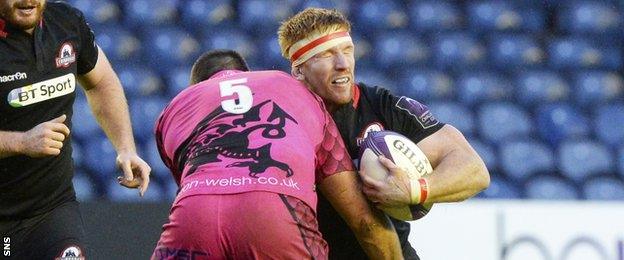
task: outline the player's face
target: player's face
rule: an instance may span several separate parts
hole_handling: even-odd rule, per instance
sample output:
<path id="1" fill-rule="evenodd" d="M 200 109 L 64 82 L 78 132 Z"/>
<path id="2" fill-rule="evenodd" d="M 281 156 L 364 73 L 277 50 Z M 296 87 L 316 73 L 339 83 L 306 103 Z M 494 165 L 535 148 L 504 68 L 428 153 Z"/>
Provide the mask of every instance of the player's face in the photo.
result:
<path id="1" fill-rule="evenodd" d="M 352 87 L 354 83 L 354 68 L 355 64 L 354 53 L 354 46 L 352 42 L 345 42 L 334 47 L 324 52 L 319 53 L 300 65 L 301 72 L 308 87 L 322 98 L 326 104 L 329 110 L 333 110 L 338 106 L 346 104 L 351 101 L 353 94 Z"/>
<path id="2" fill-rule="evenodd" d="M 0 0 L 0 16 L 7 22 L 15 27 L 24 30 L 29 30 L 34 28 L 39 22 L 41 18 L 45 5 L 45 0 Z"/>

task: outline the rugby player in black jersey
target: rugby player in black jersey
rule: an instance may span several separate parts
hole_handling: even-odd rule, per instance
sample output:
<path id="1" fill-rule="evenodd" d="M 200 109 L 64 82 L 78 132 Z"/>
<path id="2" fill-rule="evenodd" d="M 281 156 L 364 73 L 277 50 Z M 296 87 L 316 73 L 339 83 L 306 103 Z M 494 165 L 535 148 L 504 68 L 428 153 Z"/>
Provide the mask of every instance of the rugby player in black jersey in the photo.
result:
<path id="1" fill-rule="evenodd" d="M 94 36 L 81 12 L 65 3 L 41 0 L 1 0 L 0 5 L 0 235 L 10 241 L 10 250 L 4 250 L 3 255 L 19 259 L 50 259 L 67 257 L 74 259 L 84 259 L 84 234 L 82 221 L 72 184 L 73 168 L 71 141 L 72 110 L 77 82 L 83 87 L 94 115 L 117 151 L 116 162 L 125 175 L 119 178 L 119 183 L 130 188 L 139 188 L 142 195 L 148 187 L 150 167 L 137 155 L 129 118 L 127 103 L 120 83 L 105 55 L 95 43 Z"/>
<path id="2" fill-rule="evenodd" d="M 434 169 L 433 174 L 419 180 L 415 188 L 411 188 L 409 178 L 387 159 L 379 159 L 395 173 L 384 182 L 378 182 L 365 178 L 363 188 L 370 201 L 383 205 L 403 205 L 425 203 L 453 202 L 466 200 L 489 186 L 489 174 L 482 160 L 458 130 L 450 125 L 439 122 L 424 104 L 408 97 L 393 95 L 384 88 L 368 86 L 364 83 L 356 83 L 354 77 L 355 60 L 354 55 L 355 48 L 349 34 L 351 28 L 348 20 L 339 11 L 316 8 L 309 8 L 287 19 L 279 28 L 278 37 L 282 55 L 291 61 L 291 74 L 306 84 L 309 88 L 322 97 L 337 125 L 353 159 L 358 155 L 359 143 L 369 131 L 390 130 L 403 134 L 416 143 L 427 156 Z M 330 259 L 362 259 L 366 258 L 353 235 L 325 199 L 319 198 L 318 215 L 320 229 L 330 248 Z M 401 242 L 405 259 L 418 259 L 417 254 L 408 241 L 410 229 L 409 223 L 401 221 L 393 220 Z M 426 189 L 427 193 L 415 192 Z"/>

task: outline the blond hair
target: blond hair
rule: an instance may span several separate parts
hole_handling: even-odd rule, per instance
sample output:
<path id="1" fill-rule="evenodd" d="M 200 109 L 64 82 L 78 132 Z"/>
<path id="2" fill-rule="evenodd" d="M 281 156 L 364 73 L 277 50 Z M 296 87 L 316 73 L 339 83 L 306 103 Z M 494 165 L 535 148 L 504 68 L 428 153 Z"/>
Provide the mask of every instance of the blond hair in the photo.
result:
<path id="1" fill-rule="evenodd" d="M 332 10 L 319 8 L 306 8 L 305 10 L 300 12 L 283 22 L 282 23 L 278 30 L 278 39 L 282 56 L 290 60 L 289 54 L 291 46 L 295 43 L 312 35 L 321 33 L 324 34 L 331 32 L 340 30 L 349 32 L 351 28 L 350 22 L 347 19 L 343 14 L 336 10 Z"/>

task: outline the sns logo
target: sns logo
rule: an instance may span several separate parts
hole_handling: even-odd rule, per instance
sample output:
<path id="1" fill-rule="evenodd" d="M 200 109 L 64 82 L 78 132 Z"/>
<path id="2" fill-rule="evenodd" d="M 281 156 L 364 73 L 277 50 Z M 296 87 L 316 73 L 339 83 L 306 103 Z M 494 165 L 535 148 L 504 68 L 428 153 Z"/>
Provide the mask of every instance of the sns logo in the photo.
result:
<path id="1" fill-rule="evenodd" d="M 67 67 L 76 61 L 76 55 L 74 51 L 74 49 L 71 43 L 67 42 L 66 42 L 62 44 L 57 57 L 55 58 L 57 68 L 65 68 Z"/>
<path id="2" fill-rule="evenodd" d="M 3 237 L 3 256 L 7 257 L 11 256 L 11 241 L 10 237 Z"/>
<path id="3" fill-rule="evenodd" d="M 21 107 L 66 95 L 74 92 L 76 85 L 75 77 L 72 73 L 62 76 L 14 89 L 10 92 L 7 98 L 9 104 L 13 107 Z"/>

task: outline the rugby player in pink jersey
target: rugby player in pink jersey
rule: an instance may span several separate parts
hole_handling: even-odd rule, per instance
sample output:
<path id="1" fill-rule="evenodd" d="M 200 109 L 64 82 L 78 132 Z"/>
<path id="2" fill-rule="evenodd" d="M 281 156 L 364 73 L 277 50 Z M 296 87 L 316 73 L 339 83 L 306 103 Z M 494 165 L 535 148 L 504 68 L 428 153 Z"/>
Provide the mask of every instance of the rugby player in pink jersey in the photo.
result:
<path id="1" fill-rule="evenodd" d="M 326 259 L 328 254 L 327 244 L 319 232 L 316 218 L 317 188 L 327 197 L 353 230 L 369 257 L 376 259 L 401 259 L 400 245 L 393 226 L 383 214 L 371 208 L 359 188 L 353 165 L 333 121 L 325 109 L 321 99 L 288 74 L 277 71 L 261 71 L 249 72 L 244 59 L 234 51 L 217 50 L 202 55 L 193 66 L 191 78 L 192 85 L 177 95 L 161 114 L 156 127 L 156 139 L 162 159 L 171 171 L 180 188 L 172 207 L 169 220 L 152 255 L 152 259 Z"/>

